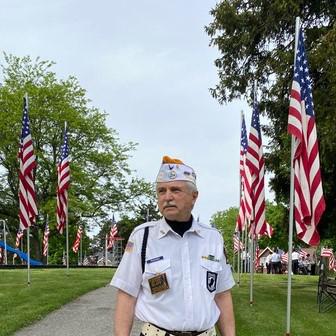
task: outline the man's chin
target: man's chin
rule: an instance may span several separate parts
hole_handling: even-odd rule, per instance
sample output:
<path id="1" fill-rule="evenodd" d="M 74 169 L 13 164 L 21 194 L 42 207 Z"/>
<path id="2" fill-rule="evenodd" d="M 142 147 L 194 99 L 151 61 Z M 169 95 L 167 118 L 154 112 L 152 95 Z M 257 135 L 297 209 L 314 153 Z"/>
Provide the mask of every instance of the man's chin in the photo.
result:
<path id="1" fill-rule="evenodd" d="M 174 209 L 170 208 L 171 209 L 165 209 L 165 211 L 163 213 L 164 217 L 168 219 L 169 220 L 173 220 L 171 221 L 177 220 L 178 216 L 178 212 Z"/>

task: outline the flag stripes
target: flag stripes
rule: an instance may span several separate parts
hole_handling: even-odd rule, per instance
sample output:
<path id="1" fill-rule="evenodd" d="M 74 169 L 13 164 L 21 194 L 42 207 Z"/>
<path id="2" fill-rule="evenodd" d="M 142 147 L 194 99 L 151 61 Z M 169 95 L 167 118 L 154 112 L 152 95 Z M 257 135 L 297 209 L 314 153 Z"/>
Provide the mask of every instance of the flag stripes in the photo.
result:
<path id="1" fill-rule="evenodd" d="M 256 98 L 254 101 L 253 108 L 249 138 L 246 157 L 246 164 L 249 169 L 251 177 L 251 182 L 247 183 L 252 187 L 249 190 L 252 205 L 251 208 L 251 212 L 248 212 L 248 216 L 251 221 L 250 235 L 254 236 L 259 234 L 262 235 L 266 230 L 265 207 L 264 168 L 265 170 L 265 164 L 263 154 L 261 133 L 259 115 L 259 109 Z"/>
<path id="2" fill-rule="evenodd" d="M 236 223 L 236 231 L 243 232 L 246 222 L 247 214 L 251 214 L 252 205 L 252 201 L 250 196 L 251 194 L 251 177 L 250 172 L 246 164 L 246 156 L 248 144 L 247 134 L 245 121 L 243 113 L 242 116 L 241 135 L 240 158 L 240 171 L 241 191 L 240 204 L 239 211 Z"/>
<path id="3" fill-rule="evenodd" d="M 322 248 L 321 251 L 321 257 L 325 257 L 329 258 L 329 261 L 328 266 L 329 270 L 331 270 L 336 271 L 336 262 L 335 257 L 331 248 Z"/>
<path id="4" fill-rule="evenodd" d="M 50 232 L 48 223 L 46 223 L 44 234 L 43 241 L 43 256 L 47 256 L 48 254 L 49 237 Z"/>
<path id="5" fill-rule="evenodd" d="M 16 236 L 15 247 L 16 248 L 18 249 L 20 246 L 21 239 L 23 238 L 23 234 L 24 235 L 22 230 L 20 228 L 17 232 Z"/>
<path id="6" fill-rule="evenodd" d="M 28 98 L 26 95 L 23 100 L 23 106 L 22 129 L 20 141 L 19 154 L 19 214 L 20 228 L 23 230 L 31 226 L 35 221 L 37 214 L 38 214 L 36 202 L 36 197 L 34 181 L 34 170 L 36 166 L 36 159 L 34 153 L 33 143 L 30 131 L 30 126 L 28 112 Z"/>
<path id="7" fill-rule="evenodd" d="M 68 216 L 68 191 L 70 183 L 70 177 L 69 154 L 69 149 L 67 132 L 66 127 L 64 131 L 63 143 L 61 147 L 61 156 L 60 161 L 57 168 L 58 177 L 57 196 L 57 209 L 56 213 L 57 221 L 57 227 L 58 231 L 62 234 L 66 224 Z"/>
<path id="8" fill-rule="evenodd" d="M 114 245 L 114 241 L 115 241 L 118 234 L 118 230 L 117 223 L 116 223 L 113 215 L 112 223 L 108 239 L 108 244 L 107 248 L 108 250 L 112 249 L 113 245 Z"/>
<path id="9" fill-rule="evenodd" d="M 319 221 L 325 209 L 325 203 L 323 195 L 316 127 L 312 96 L 312 85 L 309 73 L 308 64 L 305 52 L 302 30 L 300 28 L 294 71 L 294 75 L 291 92 L 288 121 L 288 133 L 292 134 L 294 138 L 294 160 L 293 164 L 294 168 L 294 202 L 295 208 L 294 215 L 298 237 L 306 243 L 310 245 L 318 245 L 320 240 L 319 235 L 316 229 Z"/>
<path id="10" fill-rule="evenodd" d="M 79 248 L 80 243 L 83 231 L 83 230 L 82 226 L 79 226 L 77 232 L 75 241 L 73 245 L 72 249 L 74 253 L 77 253 Z"/>
<path id="11" fill-rule="evenodd" d="M 234 253 L 236 254 L 240 251 L 242 251 L 244 246 L 242 242 L 240 241 L 239 237 L 235 234 L 233 235 L 233 239 Z"/>

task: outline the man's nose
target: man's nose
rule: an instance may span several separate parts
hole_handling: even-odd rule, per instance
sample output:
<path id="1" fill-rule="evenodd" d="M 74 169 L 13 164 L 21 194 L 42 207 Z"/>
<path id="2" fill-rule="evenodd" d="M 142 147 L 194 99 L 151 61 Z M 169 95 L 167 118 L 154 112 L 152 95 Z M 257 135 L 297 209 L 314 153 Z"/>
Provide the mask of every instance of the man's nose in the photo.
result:
<path id="1" fill-rule="evenodd" d="M 167 201 L 169 201 L 173 199 L 173 193 L 171 191 L 167 190 L 164 196 L 164 199 Z"/>

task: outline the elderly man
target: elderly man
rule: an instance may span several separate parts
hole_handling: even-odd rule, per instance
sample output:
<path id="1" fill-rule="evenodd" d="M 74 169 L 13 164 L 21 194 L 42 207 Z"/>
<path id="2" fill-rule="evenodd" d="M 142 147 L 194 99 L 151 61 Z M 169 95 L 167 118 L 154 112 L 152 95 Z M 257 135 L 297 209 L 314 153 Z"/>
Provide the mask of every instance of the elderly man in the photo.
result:
<path id="1" fill-rule="evenodd" d="M 193 169 L 182 162 L 165 156 L 156 180 L 156 188 L 159 210 L 163 216 L 161 220 L 143 224 L 135 228 L 129 239 L 121 262 L 112 280 L 112 285 L 118 288 L 114 325 L 116 336 L 130 336 L 134 315 L 144 322 L 141 335 L 148 336 L 216 336 L 215 323 L 222 336 L 235 336 L 235 326 L 232 299 L 230 290 L 234 285 L 231 269 L 225 257 L 222 237 L 217 230 L 194 220 L 191 212 L 198 196 L 196 184 L 196 175 Z"/>

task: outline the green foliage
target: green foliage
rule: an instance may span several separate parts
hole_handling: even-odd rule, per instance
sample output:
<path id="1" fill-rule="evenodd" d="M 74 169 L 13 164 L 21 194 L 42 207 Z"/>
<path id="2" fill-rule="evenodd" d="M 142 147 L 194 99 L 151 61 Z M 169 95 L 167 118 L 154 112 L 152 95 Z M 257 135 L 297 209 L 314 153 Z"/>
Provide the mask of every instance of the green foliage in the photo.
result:
<path id="1" fill-rule="evenodd" d="M 71 185 L 69 191 L 69 220 L 71 244 L 76 233 L 79 217 L 87 230 L 96 226 L 113 211 L 128 211 L 142 202 L 151 192 L 151 185 L 142 180 L 135 178 L 128 164 L 129 153 L 135 149 L 135 143 L 121 144 L 116 131 L 106 126 L 106 114 L 91 105 L 85 91 L 74 77 L 59 80 L 51 70 L 53 62 L 37 59 L 33 61 L 29 56 L 21 58 L 5 54 L 5 63 L 2 67 L 4 81 L 0 89 L 0 117 L 2 121 L 0 127 L 0 216 L 7 219 L 10 230 L 16 232 L 18 225 L 18 163 L 17 156 L 22 116 L 22 102 L 24 94 L 28 92 L 29 104 L 30 126 L 38 165 L 35 174 L 35 178 L 39 215 L 36 225 L 31 229 L 33 249 L 32 256 L 39 259 L 44 226 L 48 214 L 51 233 L 55 233 L 56 186 L 57 182 L 56 166 L 59 160 L 64 123 L 67 122 L 71 161 Z M 50 241 L 51 261 L 59 260 L 59 238 Z"/>
<path id="2" fill-rule="evenodd" d="M 278 247 L 284 250 L 288 251 L 288 209 L 281 204 L 277 204 L 270 202 L 266 202 L 266 219 L 273 229 L 273 234 L 271 238 L 263 236 L 258 239 L 258 244 L 261 249 L 268 247 Z M 238 207 L 232 207 L 224 211 L 220 211 L 213 215 L 210 222 L 214 226 L 222 233 L 224 240 L 229 261 L 233 264 L 233 235 L 235 231 L 238 212 Z M 294 238 L 294 243 L 296 246 L 297 242 Z"/>
<path id="3" fill-rule="evenodd" d="M 273 229 L 273 233 L 271 238 L 264 236 L 259 240 L 259 244 L 260 248 L 264 248 L 268 246 L 272 248 L 274 247 L 278 247 L 284 250 L 288 251 L 288 228 L 289 224 L 288 213 L 288 209 L 281 204 L 277 204 L 269 202 L 266 202 L 266 218 L 267 222 L 271 225 Z"/>
<path id="4" fill-rule="evenodd" d="M 211 91 L 212 95 L 222 103 L 244 96 L 250 99 L 254 80 L 257 80 L 260 94 L 260 109 L 269 119 L 269 125 L 263 128 L 270 141 L 266 158 L 266 168 L 273 173 L 270 184 L 276 195 L 276 201 L 288 204 L 289 198 L 289 185 L 290 139 L 287 133 L 287 124 L 290 87 L 293 75 L 295 16 L 300 17 L 306 37 L 305 42 L 310 68 L 310 73 L 313 83 L 313 92 L 319 141 L 323 183 L 327 206 L 326 211 L 320 223 L 320 232 L 322 237 L 331 237 L 336 235 L 336 226 L 332 224 L 336 216 L 335 202 L 336 198 L 336 164 L 334 158 L 336 154 L 336 134 L 335 130 L 336 118 L 335 108 L 336 104 L 336 88 L 334 84 L 336 79 L 336 8 L 335 1 L 300 0 L 296 1 L 240 0 L 225 0 L 219 2 L 211 12 L 214 20 L 206 28 L 212 46 L 217 47 L 221 55 L 214 61 L 220 81 Z"/>
<path id="5" fill-rule="evenodd" d="M 123 215 L 117 224 L 118 228 L 118 236 L 123 238 L 123 247 L 125 247 L 131 233 L 135 227 L 144 223 L 148 221 L 153 221 L 157 220 L 161 218 L 161 216 L 155 204 L 156 204 L 154 189 L 153 187 L 152 193 L 148 199 L 148 203 L 143 203 L 135 207 L 133 214 L 128 213 Z M 97 252 L 101 247 L 105 245 L 105 237 L 109 234 L 111 226 L 111 221 L 106 221 L 103 226 L 99 233 L 95 236 L 93 240 L 95 248 L 92 252 Z"/>
<path id="6" fill-rule="evenodd" d="M 236 220 L 238 215 L 238 210 L 236 207 L 232 207 L 227 210 L 222 211 L 218 212 L 211 217 L 210 222 L 213 226 L 217 228 L 222 234 L 224 240 L 226 253 L 227 254 L 227 258 L 230 264 L 233 264 L 233 235 L 235 231 L 236 224 Z"/>
<path id="7" fill-rule="evenodd" d="M 31 269 L 31 285 L 27 286 L 27 270 L 0 270 L 0 291 L 1 295 L 0 316 L 0 336 L 12 335 L 17 330 L 28 325 L 60 307 L 65 304 L 90 291 L 105 285 L 110 281 L 114 272 L 111 268 L 96 268 L 92 269 L 71 269 L 68 271 L 65 269 Z"/>

